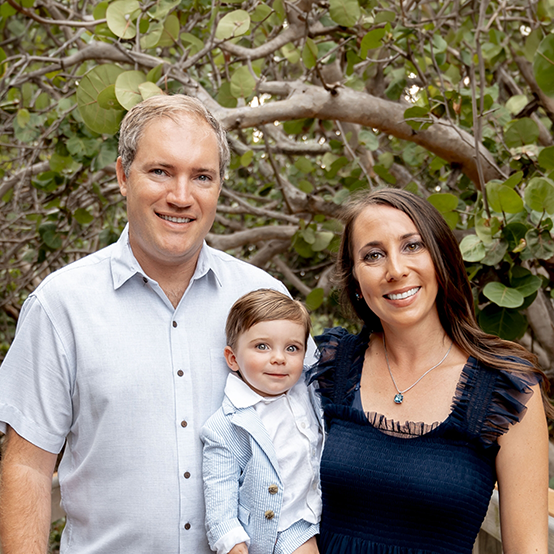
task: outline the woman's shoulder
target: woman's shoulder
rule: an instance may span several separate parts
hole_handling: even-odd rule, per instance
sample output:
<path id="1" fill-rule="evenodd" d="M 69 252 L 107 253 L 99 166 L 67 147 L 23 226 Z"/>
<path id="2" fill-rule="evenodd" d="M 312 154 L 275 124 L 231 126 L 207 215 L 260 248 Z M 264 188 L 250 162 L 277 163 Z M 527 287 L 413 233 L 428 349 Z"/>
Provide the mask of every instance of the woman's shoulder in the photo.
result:
<path id="1" fill-rule="evenodd" d="M 525 360 L 513 357 L 501 359 L 509 367 L 529 367 L 529 371 L 497 368 L 489 366 L 470 356 L 457 388 L 454 412 L 461 415 L 471 430 L 480 437 L 481 441 L 487 445 L 495 444 L 500 436 L 508 431 L 509 427 L 520 421 L 524 416 L 528 402 L 534 393 L 533 387 L 540 383 L 541 375 L 532 371 L 530 366 Z"/>
<path id="2" fill-rule="evenodd" d="M 318 391 L 324 400 L 343 403 L 347 402 L 359 381 L 363 364 L 363 360 L 369 337 L 369 333 L 365 327 L 359 334 L 353 334 L 341 327 L 328 328 L 320 335 L 314 338 L 319 350 L 318 361 L 309 369 L 309 378 L 310 382 L 316 381 Z"/>

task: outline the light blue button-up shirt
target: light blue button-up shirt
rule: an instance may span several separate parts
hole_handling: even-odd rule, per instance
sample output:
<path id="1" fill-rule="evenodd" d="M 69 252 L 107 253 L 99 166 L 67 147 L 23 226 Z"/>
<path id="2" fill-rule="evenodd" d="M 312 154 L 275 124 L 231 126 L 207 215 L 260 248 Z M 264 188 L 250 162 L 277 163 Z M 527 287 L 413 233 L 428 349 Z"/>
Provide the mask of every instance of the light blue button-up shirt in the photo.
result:
<path id="1" fill-rule="evenodd" d="M 273 288 L 285 291 L 284 285 L 261 270 L 204 245 L 191 281 L 176 310 L 156 282 L 145 275 L 132 253 L 126 228 L 118 242 L 48 276 L 28 299 L 20 315 L 16 337 L 0 370 L 0 431 L 5 432 L 7 423 L 27 440 L 52 453 L 58 453 L 68 439 L 59 471 L 62 502 L 68 517 L 60 551 L 64 554 L 206 554 L 210 552 L 205 535 L 202 483 L 200 427 L 220 407 L 228 371 L 223 355 L 225 321 L 230 307 L 237 298 L 252 289 Z"/>

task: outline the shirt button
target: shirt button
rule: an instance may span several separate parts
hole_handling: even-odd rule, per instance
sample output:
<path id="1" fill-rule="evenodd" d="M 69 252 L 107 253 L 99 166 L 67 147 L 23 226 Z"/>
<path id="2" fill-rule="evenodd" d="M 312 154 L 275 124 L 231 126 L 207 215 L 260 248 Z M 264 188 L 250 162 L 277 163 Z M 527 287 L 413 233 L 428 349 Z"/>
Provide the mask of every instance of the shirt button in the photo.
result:
<path id="1" fill-rule="evenodd" d="M 273 495 L 277 493 L 278 491 L 278 486 L 275 484 L 273 484 L 268 487 L 268 492 Z"/>
<path id="2" fill-rule="evenodd" d="M 317 481 L 314 481 L 312 485 L 312 487 L 315 491 L 317 489 L 318 485 Z"/>
<path id="3" fill-rule="evenodd" d="M 178 325 L 176 321 L 173 321 L 172 324 L 174 328 L 178 326 L 176 325 Z"/>
<path id="4" fill-rule="evenodd" d="M 181 423 L 181 425 L 183 428 L 187 427 L 188 424 L 187 421 L 183 420 Z"/>
<path id="5" fill-rule="evenodd" d="M 273 510 L 268 510 L 264 513 L 266 519 L 270 520 L 274 518 L 275 514 Z"/>
<path id="6" fill-rule="evenodd" d="M 185 374 L 184 373 L 182 370 L 178 370 L 177 375 L 181 377 Z"/>
<path id="7" fill-rule="evenodd" d="M 191 475 L 190 472 L 189 473 L 188 471 L 184 473 L 184 477 L 185 479 L 189 479 Z"/>
<path id="8" fill-rule="evenodd" d="M 184 526 L 185 529 L 188 530 L 192 527 L 191 526 L 190 523 L 186 523 Z"/>
<path id="9" fill-rule="evenodd" d="M 145 277 L 143 277 L 143 282 L 146 283 L 148 282 L 148 279 Z"/>
<path id="10" fill-rule="evenodd" d="M 301 422 L 300 425 L 302 429 L 305 429 L 306 428 L 306 424 L 305 422 Z"/>

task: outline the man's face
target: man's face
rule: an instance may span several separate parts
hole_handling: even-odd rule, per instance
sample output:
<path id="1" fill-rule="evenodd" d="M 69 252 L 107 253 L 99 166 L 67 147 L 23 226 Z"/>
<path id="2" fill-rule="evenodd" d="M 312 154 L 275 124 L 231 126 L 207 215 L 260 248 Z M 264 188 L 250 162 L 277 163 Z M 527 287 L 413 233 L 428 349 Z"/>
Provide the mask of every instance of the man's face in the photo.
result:
<path id="1" fill-rule="evenodd" d="M 130 243 L 134 254 L 144 270 L 151 275 L 164 268 L 187 269 L 192 273 L 205 237 L 213 224 L 220 187 L 218 144 L 215 133 L 208 123 L 194 116 L 185 115 L 176 120 L 162 117 L 147 125 L 139 142 L 135 158 L 126 178 L 119 158 L 117 164 L 117 175 L 121 192 L 127 199 L 127 210 L 129 223 Z"/>

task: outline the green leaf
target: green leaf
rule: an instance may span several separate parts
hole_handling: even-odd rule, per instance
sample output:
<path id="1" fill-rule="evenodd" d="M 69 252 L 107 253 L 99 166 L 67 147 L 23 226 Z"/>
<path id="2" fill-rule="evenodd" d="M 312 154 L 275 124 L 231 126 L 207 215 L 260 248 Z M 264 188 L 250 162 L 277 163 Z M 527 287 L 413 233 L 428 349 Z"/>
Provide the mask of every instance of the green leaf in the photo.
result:
<path id="1" fill-rule="evenodd" d="M 502 235 L 508 243 L 508 247 L 510 251 L 512 251 L 521 245 L 522 240 L 524 240 L 529 227 L 522 223 L 518 222 L 511 222 L 502 229 Z"/>
<path id="2" fill-rule="evenodd" d="M 493 239 L 490 244 L 486 245 L 487 252 L 485 256 L 481 261 L 482 264 L 490 266 L 494 266 L 501 262 L 508 249 L 508 242 L 502 239 Z"/>
<path id="3" fill-rule="evenodd" d="M 145 100 L 153 96 L 165 94 L 158 86 L 151 82 L 146 81 L 139 84 L 138 89 L 142 99 Z"/>
<path id="4" fill-rule="evenodd" d="M 336 24 L 346 27 L 351 27 L 356 24 L 361 15 L 360 7 L 357 0 L 330 0 L 330 16 Z"/>
<path id="5" fill-rule="evenodd" d="M 371 151 L 376 151 L 379 147 L 379 138 L 371 131 L 367 130 L 363 130 L 359 132 L 359 140 L 364 143 L 367 149 Z"/>
<path id="6" fill-rule="evenodd" d="M 120 104 L 127 110 L 129 110 L 143 100 L 140 92 L 138 86 L 142 83 L 146 82 L 146 75 L 140 71 L 126 71 L 118 75 L 115 84 L 115 94 Z"/>
<path id="7" fill-rule="evenodd" d="M 182 42 L 189 45 L 189 51 L 190 55 L 194 55 L 199 52 L 204 48 L 204 43 L 198 38 L 194 35 L 190 33 L 182 33 L 180 36 Z"/>
<path id="8" fill-rule="evenodd" d="M 94 219 L 94 218 L 86 209 L 82 208 L 78 208 L 73 214 L 73 216 L 78 223 L 83 226 L 86 225 L 90 224 Z"/>
<path id="9" fill-rule="evenodd" d="M 136 37 L 136 27 L 134 22 L 141 12 L 138 0 L 117 0 L 108 5 L 106 12 L 107 23 L 110 30 L 117 36 L 124 39 L 130 39 Z"/>
<path id="10" fill-rule="evenodd" d="M 169 12 L 180 4 L 180 0 L 157 0 L 154 10 L 150 10 L 148 13 L 152 18 L 160 21 L 165 19 Z"/>
<path id="11" fill-rule="evenodd" d="M 509 125 L 504 134 L 504 141 L 509 148 L 515 148 L 534 143 L 536 142 L 539 136 L 539 129 L 536 122 L 529 118 L 523 118 L 517 120 Z"/>
<path id="12" fill-rule="evenodd" d="M 554 214 L 554 184 L 549 179 L 538 177 L 531 180 L 525 189 L 524 196 L 525 203 L 533 210 L 539 212 L 545 211 L 550 214 Z"/>
<path id="13" fill-rule="evenodd" d="M 458 199 L 455 195 L 448 193 L 439 193 L 435 194 L 431 194 L 427 199 L 439 212 L 443 214 L 455 210 L 458 206 Z"/>
<path id="14" fill-rule="evenodd" d="M 521 181 L 523 176 L 523 172 L 522 171 L 518 171 L 509 177 L 503 184 L 508 187 L 513 189 L 518 185 L 519 185 Z"/>
<path id="15" fill-rule="evenodd" d="M 481 240 L 475 235 L 466 235 L 460 243 L 460 248 L 464 261 L 471 262 L 479 262 L 484 258 L 486 254 L 486 250 L 485 246 Z"/>
<path id="16" fill-rule="evenodd" d="M 301 156 L 295 161 L 294 165 L 297 169 L 303 173 L 307 174 L 312 172 L 314 168 L 314 167 L 311 161 L 305 157 Z"/>
<path id="17" fill-rule="evenodd" d="M 283 56 L 292 64 L 297 64 L 301 57 L 300 53 L 293 43 L 289 43 L 284 45 L 281 49 Z"/>
<path id="18" fill-rule="evenodd" d="M 418 106 L 414 106 L 409 108 L 404 111 L 404 117 L 405 121 L 410 127 L 416 131 L 424 130 L 430 127 L 433 123 L 429 115 L 429 110 L 426 108 Z"/>
<path id="19" fill-rule="evenodd" d="M 246 167 L 250 165 L 254 157 L 254 153 L 253 150 L 248 150 L 241 156 L 240 160 L 242 167 Z"/>
<path id="20" fill-rule="evenodd" d="M 102 1 L 97 4 L 96 5 L 93 10 L 93 18 L 96 20 L 103 19 L 106 17 L 106 13 L 109 2 L 105 1 Z"/>
<path id="21" fill-rule="evenodd" d="M 227 14 L 219 21 L 215 35 L 218 40 L 226 40 L 235 37 L 242 36 L 248 32 L 250 25 L 250 16 L 245 10 L 237 10 Z"/>
<path id="22" fill-rule="evenodd" d="M 543 232 L 536 229 L 531 229 L 526 234 L 525 240 L 530 251 L 535 258 L 542 259 L 550 259 L 554 254 L 554 242 L 549 232 L 545 230 Z"/>
<path id="23" fill-rule="evenodd" d="M 125 109 L 121 105 L 117 99 L 115 91 L 115 84 L 113 84 L 108 86 L 99 93 L 97 100 L 100 107 L 106 110 L 121 110 Z"/>
<path id="24" fill-rule="evenodd" d="M 307 194 L 311 194 L 314 190 L 314 186 L 308 181 L 303 179 L 299 181 L 296 185 L 301 191 Z"/>
<path id="25" fill-rule="evenodd" d="M 315 234 L 315 239 L 312 245 L 312 251 L 316 252 L 324 250 L 330 243 L 334 236 L 334 233 L 327 231 L 320 231 Z"/>
<path id="26" fill-rule="evenodd" d="M 20 128 L 24 129 L 28 124 L 30 122 L 31 116 L 29 111 L 25 108 L 18 110 L 17 115 L 17 122 Z"/>
<path id="27" fill-rule="evenodd" d="M 311 38 L 307 38 L 302 53 L 302 59 L 304 66 L 308 69 L 315 67 L 317 61 L 318 51 L 317 46 Z"/>
<path id="28" fill-rule="evenodd" d="M 515 95 L 509 98 L 506 102 L 505 106 L 512 115 L 514 115 L 518 113 L 527 105 L 528 101 L 527 97 L 523 94 L 518 94 L 520 95 Z"/>
<path id="29" fill-rule="evenodd" d="M 164 26 L 162 22 L 155 22 L 149 26 L 148 32 L 140 37 L 140 45 L 142 49 L 146 50 L 151 49 L 157 47 L 161 39 L 164 32 Z"/>
<path id="30" fill-rule="evenodd" d="M 241 66 L 232 74 L 231 80 L 230 93 L 236 98 L 246 98 L 254 92 L 256 86 L 256 82 L 249 69 L 247 66 Z"/>
<path id="31" fill-rule="evenodd" d="M 55 224 L 48 222 L 47 223 L 41 224 L 39 228 L 39 233 L 44 244 L 49 248 L 53 250 L 59 249 L 62 245 L 62 239 L 60 235 L 57 231 Z"/>
<path id="32" fill-rule="evenodd" d="M 534 57 L 533 64 L 533 70 L 536 82 L 542 91 L 548 96 L 553 97 L 554 95 L 554 34 L 548 34 L 541 42 Z"/>
<path id="33" fill-rule="evenodd" d="M 180 23 L 178 17 L 174 14 L 170 14 L 166 19 L 163 24 L 163 31 L 159 41 L 155 47 L 170 47 L 174 45 L 177 41 L 179 37 Z"/>
<path id="34" fill-rule="evenodd" d="M 541 167 L 547 170 L 551 170 L 554 169 L 554 146 L 550 146 L 542 149 L 538 157 L 538 162 Z"/>
<path id="35" fill-rule="evenodd" d="M 320 307 L 323 302 L 324 298 L 324 288 L 314 288 L 307 296 L 305 302 L 307 308 L 312 311 Z"/>
<path id="36" fill-rule="evenodd" d="M 501 307 L 510 308 L 516 308 L 522 305 L 524 301 L 524 296 L 517 290 L 506 286 L 499 282 L 489 282 L 483 289 L 484 296 L 497 305 Z"/>
<path id="37" fill-rule="evenodd" d="M 519 279 L 514 279 L 511 283 L 512 287 L 516 289 L 521 293 L 524 298 L 530 296 L 539 290 L 542 286 L 542 279 L 536 275 L 530 274 L 523 278 Z"/>
<path id="38" fill-rule="evenodd" d="M 109 64 L 104 64 L 95 67 L 86 74 L 81 80 L 76 94 L 79 112 L 84 122 L 89 128 L 98 133 L 114 134 L 118 131 L 120 122 L 123 116 L 124 111 L 102 108 L 98 103 L 98 94 L 110 85 L 115 83 L 117 77 L 123 70 L 117 66 Z"/>
<path id="39" fill-rule="evenodd" d="M 487 197 L 491 208 L 495 211 L 501 213 L 508 213 L 513 214 L 521 212 L 524 208 L 523 201 L 519 195 L 512 189 L 502 184 L 490 182 L 486 184 Z"/>
<path id="40" fill-rule="evenodd" d="M 368 32 L 363 38 L 361 42 L 360 49 L 360 56 L 362 59 L 366 59 L 369 50 L 372 50 L 380 47 L 384 44 L 382 40 L 386 33 L 386 29 L 384 28 L 378 28 Z"/>
<path id="41" fill-rule="evenodd" d="M 217 100 L 220 105 L 227 108 L 235 108 L 237 105 L 237 98 L 234 97 L 231 92 L 231 83 L 227 81 L 223 81 L 219 89 L 217 96 Z"/>
<path id="42" fill-rule="evenodd" d="M 254 11 L 251 15 L 251 20 L 255 22 L 259 22 L 263 21 L 269 17 L 273 12 L 272 8 L 266 4 L 261 3 L 257 5 Z"/>
<path id="43" fill-rule="evenodd" d="M 525 332 L 527 328 L 527 321 L 523 315 L 516 310 L 505 308 L 501 308 L 494 304 L 491 304 L 479 313 L 479 324 L 485 332 L 496 335 L 506 340 L 514 340 L 522 336 Z"/>

